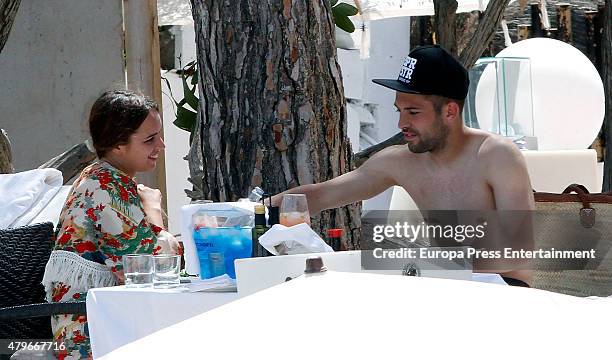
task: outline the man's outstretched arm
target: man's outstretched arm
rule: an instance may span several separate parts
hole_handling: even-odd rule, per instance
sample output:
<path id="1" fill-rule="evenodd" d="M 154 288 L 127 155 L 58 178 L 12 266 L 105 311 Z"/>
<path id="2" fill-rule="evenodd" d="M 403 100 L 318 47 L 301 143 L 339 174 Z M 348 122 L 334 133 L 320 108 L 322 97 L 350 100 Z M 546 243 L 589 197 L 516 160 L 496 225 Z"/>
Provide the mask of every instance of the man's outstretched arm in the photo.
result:
<path id="1" fill-rule="evenodd" d="M 396 185 L 395 181 L 389 170 L 393 164 L 395 151 L 390 148 L 382 151 L 371 158 L 357 169 L 322 183 L 304 185 L 293 188 L 272 197 L 272 204 L 276 206 L 280 205 L 284 194 L 300 193 L 306 195 L 310 213 L 313 215 L 325 209 L 336 208 L 370 198 L 385 190 L 391 186 Z"/>

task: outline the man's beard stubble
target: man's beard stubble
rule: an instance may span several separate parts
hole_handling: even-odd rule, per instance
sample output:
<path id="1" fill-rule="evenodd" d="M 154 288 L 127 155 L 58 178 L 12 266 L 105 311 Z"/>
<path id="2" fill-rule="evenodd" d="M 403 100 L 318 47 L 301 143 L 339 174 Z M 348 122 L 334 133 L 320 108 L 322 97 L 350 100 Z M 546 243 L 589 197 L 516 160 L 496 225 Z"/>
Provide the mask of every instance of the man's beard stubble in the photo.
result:
<path id="1" fill-rule="evenodd" d="M 411 152 L 416 153 L 432 152 L 444 148 L 448 135 L 450 131 L 448 127 L 444 124 L 442 118 L 436 115 L 436 121 L 433 128 L 432 135 L 428 137 L 423 137 L 419 132 L 418 137 L 419 141 L 415 143 L 408 143 L 408 147 Z"/>

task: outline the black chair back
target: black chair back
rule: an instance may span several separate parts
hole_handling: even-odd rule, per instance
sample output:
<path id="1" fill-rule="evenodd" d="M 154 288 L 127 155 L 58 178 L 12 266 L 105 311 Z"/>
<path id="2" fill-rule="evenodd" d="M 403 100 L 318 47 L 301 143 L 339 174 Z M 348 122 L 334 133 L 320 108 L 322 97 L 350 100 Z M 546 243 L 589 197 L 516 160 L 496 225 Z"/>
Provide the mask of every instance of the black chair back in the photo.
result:
<path id="1" fill-rule="evenodd" d="M 53 238 L 54 228 L 52 223 L 48 222 L 11 229 L 0 230 L 0 308 L 21 305 L 41 303 L 45 302 L 45 295 L 44 288 L 41 283 L 47 262 L 53 247 Z M 5 321 L 0 321 L 0 338 L 9 339 L 51 339 L 52 337 L 49 317 L 40 317 L 36 318 Z"/>

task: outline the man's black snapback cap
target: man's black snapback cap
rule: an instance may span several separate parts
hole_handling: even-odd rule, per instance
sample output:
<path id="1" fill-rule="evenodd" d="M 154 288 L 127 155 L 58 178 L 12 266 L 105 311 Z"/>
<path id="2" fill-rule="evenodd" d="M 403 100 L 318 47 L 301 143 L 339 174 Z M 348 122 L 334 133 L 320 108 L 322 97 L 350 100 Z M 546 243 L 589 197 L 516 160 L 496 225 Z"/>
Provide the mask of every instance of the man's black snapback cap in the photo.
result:
<path id="1" fill-rule="evenodd" d="M 372 82 L 400 92 L 428 95 L 437 95 L 459 100 L 464 100 L 467 96 L 469 84 L 469 78 L 467 70 L 456 60 L 454 56 L 438 45 L 418 47 L 410 52 L 402 64 L 397 80 L 393 79 L 373 79 Z"/>

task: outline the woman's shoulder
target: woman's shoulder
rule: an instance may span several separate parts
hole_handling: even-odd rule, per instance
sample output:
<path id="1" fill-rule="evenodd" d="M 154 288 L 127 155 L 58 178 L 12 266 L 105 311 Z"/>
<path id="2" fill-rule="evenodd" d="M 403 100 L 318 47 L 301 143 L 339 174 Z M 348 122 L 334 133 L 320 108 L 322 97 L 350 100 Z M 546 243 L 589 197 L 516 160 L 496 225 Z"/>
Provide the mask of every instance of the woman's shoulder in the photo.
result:
<path id="1" fill-rule="evenodd" d="M 84 169 L 81 174 L 81 177 L 101 181 L 105 183 L 116 182 L 126 186 L 134 184 L 135 186 L 134 180 L 109 164 L 104 161 L 98 161 Z"/>
<path id="2" fill-rule="evenodd" d="M 94 192 L 105 192 L 111 194 L 116 195 L 124 201 L 128 201 L 132 198 L 137 197 L 137 188 L 134 180 L 103 161 L 99 161 L 84 169 L 75 183 L 75 192 L 89 193 Z"/>
<path id="3" fill-rule="evenodd" d="M 91 208 L 101 207 L 106 209 L 104 214 L 108 214 L 110 210 L 114 210 L 120 217 L 126 221 L 128 219 L 137 224 L 141 221 L 143 217 L 141 207 L 141 201 L 138 195 L 137 185 L 133 179 L 104 161 L 100 161 L 90 166 L 84 170 L 74 186 L 73 193 L 73 197 L 81 200 L 79 206 L 82 204 L 87 208 Z"/>

